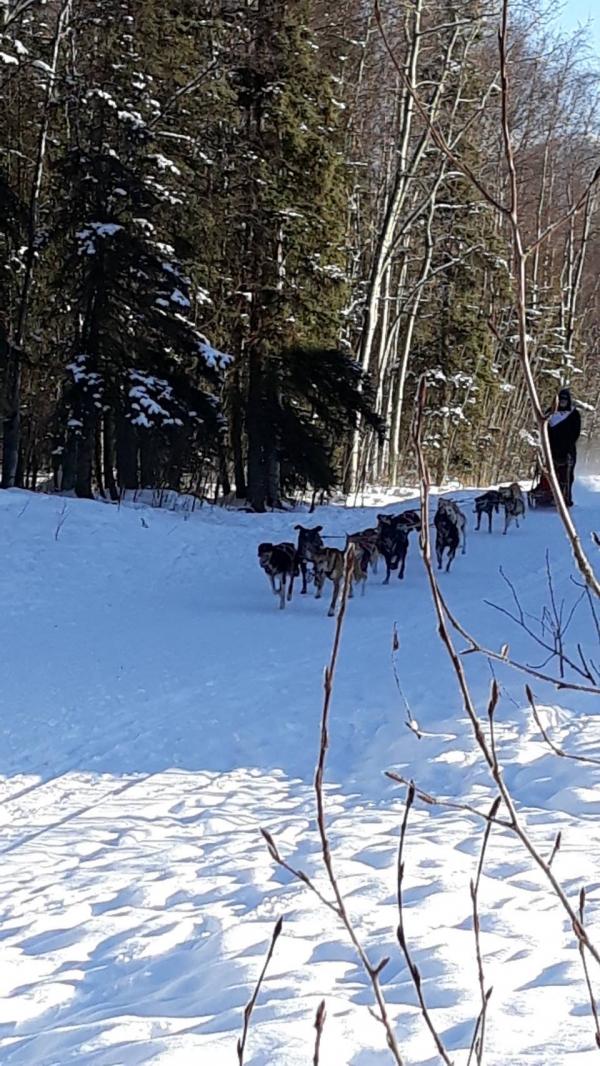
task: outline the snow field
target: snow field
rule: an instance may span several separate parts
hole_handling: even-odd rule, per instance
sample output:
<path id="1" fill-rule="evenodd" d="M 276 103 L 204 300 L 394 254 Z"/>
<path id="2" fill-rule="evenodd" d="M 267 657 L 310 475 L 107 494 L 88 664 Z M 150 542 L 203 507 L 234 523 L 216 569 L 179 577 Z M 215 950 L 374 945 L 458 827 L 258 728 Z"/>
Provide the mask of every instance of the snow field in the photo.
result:
<path id="1" fill-rule="evenodd" d="M 186 518 L 163 511 L 62 500 L 14 492 L 0 494 L 3 677 L 0 734 L 0 953 L 0 1061 L 4 1064 L 127 1066 L 144 1063 L 219 1066 L 235 1062 L 235 1041 L 277 917 L 284 915 L 284 927 L 250 1027 L 247 1057 L 249 1066 L 298 1065 L 312 1059 L 314 1013 L 323 996 L 328 1002 L 321 1058 L 341 1066 L 376 1066 L 390 1061 L 381 1028 L 370 1015 L 371 992 L 341 926 L 308 890 L 274 865 L 259 835 L 260 825 L 270 830 L 284 855 L 328 892 L 319 857 L 311 783 L 317 749 L 324 663 L 328 660 L 334 622 L 326 616 L 328 601 L 299 596 L 281 613 L 255 558 L 258 541 L 289 539 L 298 515 L 249 516 L 205 508 Z M 372 960 L 390 955 L 382 983 L 407 1064 L 438 1062 L 397 945 L 396 857 L 403 794 L 382 773 L 392 767 L 435 795 L 488 807 L 495 793 L 474 744 L 433 620 L 432 608 L 416 543 L 411 541 L 405 580 L 383 588 L 381 571 L 349 605 L 333 699 L 328 773 L 328 816 L 336 868 L 362 942 Z M 598 1056 L 579 956 L 568 921 L 529 858 L 507 834 L 493 830 L 481 885 L 480 908 L 486 983 L 493 986 L 487 1043 L 489 1065 L 590 1064 Z M 483 824 L 463 812 L 417 806 L 410 818 L 406 852 L 406 929 L 433 1016 L 456 1064 L 465 1063 L 479 1004 L 469 888 L 481 847 Z M 499 669 L 503 699 L 496 716 L 498 748 L 506 779 L 536 842 L 549 856 L 558 828 L 564 841 L 552 867 L 574 903 L 585 884 L 590 935 L 598 940 L 600 768 L 557 759 L 543 742 L 523 694 L 525 677 Z M 572 563 L 555 514 L 535 512 L 505 537 L 474 532 L 471 513 L 467 551 L 440 580 L 453 608 L 466 626 L 496 649 L 507 639 L 516 658 L 541 662 L 529 639 L 482 600 L 511 606 L 499 563 L 514 582 L 526 608 L 537 611 L 546 598 L 544 553 L 548 547 L 558 594 L 573 602 Z M 544 722 L 554 740 L 573 752 L 599 755 L 598 700 L 534 683 Z M 381 499 L 371 508 L 323 508 L 313 517 L 334 537 L 372 524 Z M 591 479 L 578 487 L 576 517 L 584 537 L 600 526 L 600 486 Z M 483 715 L 491 676 L 487 661 L 471 655 L 464 661 Z M 393 623 L 401 636 L 397 662 L 402 689 L 424 736 L 410 732 L 390 664 Z M 594 652 L 594 636 L 583 604 L 573 620 L 569 641 Z"/>

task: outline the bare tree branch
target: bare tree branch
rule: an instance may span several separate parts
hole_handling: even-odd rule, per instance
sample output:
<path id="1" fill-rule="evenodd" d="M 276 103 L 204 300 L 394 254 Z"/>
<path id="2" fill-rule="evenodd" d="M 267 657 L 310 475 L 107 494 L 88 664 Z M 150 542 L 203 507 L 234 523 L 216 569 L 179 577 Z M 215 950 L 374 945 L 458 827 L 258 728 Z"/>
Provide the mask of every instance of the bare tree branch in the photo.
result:
<path id="1" fill-rule="evenodd" d="M 412 956 L 406 937 L 404 922 L 404 916 L 402 890 L 405 869 L 404 858 L 404 850 L 409 814 L 415 798 L 415 786 L 411 783 L 408 788 L 405 804 L 405 811 L 401 827 L 397 866 L 397 897 L 399 917 L 397 936 L 402 951 L 413 983 L 424 1020 L 433 1038 L 437 1051 L 446 1066 L 452 1066 L 452 1062 L 449 1057 L 441 1038 L 436 1029 L 424 997 L 421 974 Z"/>
<path id="2" fill-rule="evenodd" d="M 279 918 L 274 928 L 271 940 L 264 964 L 258 979 L 253 993 L 244 1010 L 243 1030 L 241 1036 L 238 1040 L 237 1045 L 238 1062 L 239 1066 L 243 1066 L 246 1043 L 253 1011 L 255 1006 L 269 965 L 278 939 L 281 933 L 283 924 L 283 919 Z"/>
<path id="3" fill-rule="evenodd" d="M 477 1066 L 482 1065 L 485 1039 L 485 1029 L 488 1005 L 492 992 L 492 988 L 486 989 L 481 946 L 479 910 L 478 902 L 480 885 L 484 864 L 486 851 L 490 836 L 493 823 L 501 802 L 498 796 L 490 809 L 484 833 L 475 879 L 470 881 L 470 892 L 472 907 L 478 979 L 481 1001 L 481 1006 L 475 1028 L 467 1065 L 469 1066 L 474 1050 L 476 1055 Z"/>
<path id="4" fill-rule="evenodd" d="M 526 258 L 553 233 L 581 211 L 586 205 L 594 188 L 600 179 L 600 165 L 587 184 L 581 195 L 568 212 L 547 226 L 542 232 L 525 250 Z"/>
<path id="5" fill-rule="evenodd" d="M 446 618 L 454 630 L 469 644 L 468 648 L 460 653 L 464 656 L 470 654 L 482 654 L 490 660 L 503 663 L 516 670 L 551 684 L 560 690 L 578 691 L 594 695 L 600 695 L 600 688 L 596 685 L 584 685 L 552 676 L 510 657 L 507 646 L 499 653 L 480 644 L 478 640 L 470 634 L 453 614 L 440 590 L 439 594 Z"/>
<path id="6" fill-rule="evenodd" d="M 206 68 L 199 72 L 184 85 L 178 88 L 165 103 L 158 114 L 148 123 L 148 129 L 152 128 L 159 122 L 163 120 L 180 97 L 189 95 L 194 92 L 209 75 L 214 70 L 218 67 L 218 60 L 213 60 Z"/>
<path id="7" fill-rule="evenodd" d="M 322 1000 L 317 1010 L 315 1020 L 314 1027 L 316 1031 L 314 1055 L 313 1058 L 313 1066 L 319 1066 L 320 1062 L 320 1052 L 322 1036 L 326 1017 L 326 1007 L 325 1000 Z"/>
<path id="8" fill-rule="evenodd" d="M 429 114 L 427 109 L 416 90 L 407 77 L 404 69 L 396 57 L 385 28 L 379 0 L 374 0 L 374 10 L 376 23 L 386 50 L 406 89 L 412 97 L 415 105 L 435 144 L 461 173 L 468 178 L 490 204 L 502 215 L 509 215 L 508 209 L 498 200 L 493 195 L 472 170 L 453 150 Z"/>
<path id="9" fill-rule="evenodd" d="M 595 1039 L 597 1047 L 600 1048 L 600 1024 L 596 1002 L 591 982 L 584 945 L 581 939 L 579 941 L 579 950 L 584 971 L 586 985 L 590 1001 L 591 1009 L 595 1026 Z M 586 898 L 585 888 L 582 887 L 580 891 L 579 904 L 579 915 L 580 927 L 584 929 L 584 913 Z"/>
<path id="10" fill-rule="evenodd" d="M 525 689 L 528 701 L 530 705 L 535 722 L 545 742 L 556 756 L 572 760 L 581 763 L 591 765 L 600 765 L 600 758 L 595 758 L 591 756 L 583 756 L 567 752 L 562 748 L 554 743 L 542 723 L 539 714 L 533 693 L 529 685 L 525 685 Z"/>
<path id="11" fill-rule="evenodd" d="M 394 623 L 393 629 L 391 659 L 392 663 L 392 669 L 395 682 L 400 698 L 405 708 L 406 716 L 406 725 L 420 740 L 422 736 L 417 723 L 413 717 L 408 701 L 401 685 L 397 664 L 397 656 L 400 646 L 399 638 L 396 623 Z"/>
<path id="12" fill-rule="evenodd" d="M 342 917 L 336 904 L 328 899 L 323 895 L 309 876 L 303 871 L 293 866 L 286 861 L 281 854 L 270 832 L 263 827 L 260 827 L 260 832 L 267 845 L 267 848 L 274 861 L 298 880 L 304 884 L 318 897 L 321 902 L 339 918 Z"/>
<path id="13" fill-rule="evenodd" d="M 469 804 L 435 797 L 418 786 L 415 782 L 411 781 L 394 771 L 385 771 L 385 776 L 396 783 L 408 787 L 413 784 L 415 792 L 415 797 L 428 806 L 433 806 L 455 811 L 471 814 L 486 823 L 491 823 L 508 830 L 512 830 L 512 824 L 508 821 L 489 814 Z"/>
<path id="14" fill-rule="evenodd" d="M 564 647 L 564 638 L 577 608 L 583 599 L 583 592 L 574 605 L 567 619 L 563 621 L 562 612 L 557 606 L 549 563 L 547 554 L 547 576 L 552 612 L 550 616 L 546 610 L 541 622 L 544 626 L 544 617 L 550 620 L 550 628 L 554 642 L 553 646 L 545 640 L 528 624 L 514 584 L 500 566 L 500 574 L 510 589 L 517 608 L 517 614 L 487 599 L 484 600 L 485 604 L 507 617 L 518 625 L 542 648 L 550 653 L 546 663 L 556 656 L 559 661 L 561 682 L 564 678 L 564 664 L 568 665 L 573 671 L 595 686 L 596 678 L 584 660 L 581 667 L 566 654 Z"/>

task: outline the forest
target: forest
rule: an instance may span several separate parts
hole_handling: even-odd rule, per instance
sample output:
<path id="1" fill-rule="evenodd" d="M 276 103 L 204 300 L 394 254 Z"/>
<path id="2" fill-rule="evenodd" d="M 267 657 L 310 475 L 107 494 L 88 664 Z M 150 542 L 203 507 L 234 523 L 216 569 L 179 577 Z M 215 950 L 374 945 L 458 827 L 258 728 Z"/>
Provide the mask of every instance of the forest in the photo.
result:
<path id="1" fill-rule="evenodd" d="M 125 490 L 165 487 L 266 510 L 293 498 L 411 481 L 416 470 L 409 432 L 418 381 L 429 382 L 424 441 L 434 477 L 475 485 L 531 474 L 537 437 L 519 359 L 514 247 L 506 210 L 513 180 L 526 247 L 523 287 L 529 360 L 540 395 L 549 404 L 559 385 L 570 384 L 590 436 L 596 432 L 599 393 L 600 251 L 598 163 L 600 80 L 584 32 L 561 33 L 551 3 L 511 3 L 504 86 L 500 82 L 497 0 L 178 0 L 4 0 L 0 7 L 0 379 L 3 487 L 43 488 L 116 500 Z M 504 152 L 503 122 L 513 140 L 514 174 Z"/>

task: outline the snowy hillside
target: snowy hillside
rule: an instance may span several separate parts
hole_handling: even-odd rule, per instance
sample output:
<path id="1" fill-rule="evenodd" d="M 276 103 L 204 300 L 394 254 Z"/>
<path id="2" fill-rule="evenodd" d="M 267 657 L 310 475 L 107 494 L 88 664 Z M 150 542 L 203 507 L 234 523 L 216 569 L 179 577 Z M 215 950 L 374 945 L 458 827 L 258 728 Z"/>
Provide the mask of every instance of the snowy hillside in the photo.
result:
<path id="1" fill-rule="evenodd" d="M 250 1028 L 246 1061 L 251 1066 L 304 1066 L 313 1059 L 315 1010 L 323 997 L 328 1003 L 321 1055 L 327 1066 L 380 1066 L 391 1061 L 382 1029 L 369 1013 L 373 993 L 341 926 L 306 888 L 275 866 L 258 832 L 261 825 L 273 834 L 284 856 L 326 888 L 315 825 L 312 778 L 317 754 L 323 667 L 329 656 L 334 622 L 326 616 L 328 601 L 295 595 L 290 608 L 281 613 L 255 558 L 258 541 L 292 539 L 296 515 L 256 516 L 206 509 L 191 515 L 6 492 L 0 494 L 2 701 L 0 756 L 1 879 L 0 1062 L 5 1066 L 139 1066 L 225 1066 L 236 1061 L 235 1041 L 277 917 L 285 922 Z M 391 767 L 437 796 L 473 802 L 486 811 L 496 792 L 474 742 L 436 629 L 423 567 L 413 539 L 404 580 L 383 588 L 381 571 L 349 606 L 333 700 L 328 768 L 328 814 L 336 866 L 356 929 L 372 961 L 389 955 L 381 983 L 407 1065 L 439 1062 L 396 941 L 396 855 L 404 792 L 383 775 Z M 564 912 L 527 854 L 507 832 L 493 829 L 481 884 L 480 907 L 486 985 L 491 985 L 486 1062 L 491 1066 L 585 1066 L 598 1056 L 579 952 Z M 409 823 L 406 854 L 406 932 L 424 979 L 424 996 L 456 1066 L 466 1063 L 480 1002 L 469 891 L 481 848 L 482 823 L 464 813 L 417 805 Z M 589 890 L 586 916 L 591 938 L 600 943 L 600 768 L 552 756 L 528 710 L 523 676 L 501 668 L 502 698 L 496 721 L 499 760 L 535 841 L 549 857 L 558 829 L 563 841 L 552 867 L 576 907 L 581 885 Z M 577 597 L 569 551 L 554 513 L 530 513 L 520 530 L 475 533 L 470 505 L 467 552 L 440 581 L 452 607 L 472 632 L 497 650 L 506 639 L 515 657 L 538 665 L 545 657 L 517 627 L 482 600 L 513 608 L 499 565 L 515 585 L 525 608 L 538 613 L 547 600 L 545 552 L 548 548 L 558 596 L 570 606 Z M 600 755 L 600 700 L 535 684 L 543 721 L 553 740 L 572 752 Z M 327 508 L 304 520 L 335 536 L 373 524 L 377 509 Z M 575 517 L 591 553 L 589 533 L 600 528 L 600 483 L 578 484 Z M 568 645 L 598 656 L 597 638 L 583 602 L 568 632 Z M 484 718 L 491 673 L 487 660 L 471 655 L 464 661 Z M 401 636 L 397 665 L 402 691 L 424 735 L 411 733 L 391 665 L 393 622 Z"/>

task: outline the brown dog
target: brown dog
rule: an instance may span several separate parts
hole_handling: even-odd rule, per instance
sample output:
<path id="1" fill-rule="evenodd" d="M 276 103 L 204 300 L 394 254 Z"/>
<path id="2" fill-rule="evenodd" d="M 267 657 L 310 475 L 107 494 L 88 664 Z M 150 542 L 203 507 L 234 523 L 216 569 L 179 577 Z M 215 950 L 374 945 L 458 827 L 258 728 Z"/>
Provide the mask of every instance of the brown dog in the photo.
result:
<path id="1" fill-rule="evenodd" d="M 343 582 L 346 569 L 346 553 L 334 548 L 325 547 L 314 552 L 313 557 L 315 572 L 316 598 L 320 600 L 326 578 L 333 583 L 333 592 L 328 614 L 330 618 L 334 616 L 340 589 Z M 349 590 L 349 598 L 353 597 L 353 582 L 362 583 L 362 593 L 364 593 L 368 570 L 368 560 L 360 548 L 355 547 Z"/>
<path id="2" fill-rule="evenodd" d="M 519 517 L 525 517 L 526 512 L 525 501 L 521 488 L 518 483 L 514 483 L 506 487 L 500 487 L 498 491 L 500 500 L 500 505 L 504 508 L 505 520 L 504 534 L 506 534 L 510 525 L 511 521 L 515 520 L 517 528 L 519 528 Z"/>
<path id="3" fill-rule="evenodd" d="M 352 534 L 347 534 L 346 539 L 346 549 L 351 544 L 360 549 L 362 554 L 363 558 L 368 554 L 368 559 L 365 566 L 371 566 L 373 573 L 377 573 L 377 565 L 379 557 L 379 532 L 377 528 L 371 528 Z"/>

